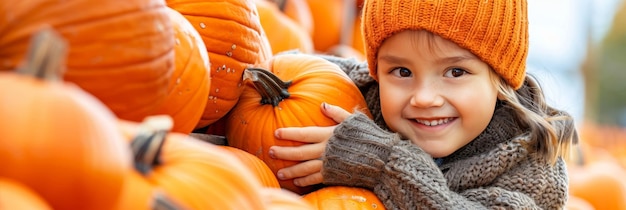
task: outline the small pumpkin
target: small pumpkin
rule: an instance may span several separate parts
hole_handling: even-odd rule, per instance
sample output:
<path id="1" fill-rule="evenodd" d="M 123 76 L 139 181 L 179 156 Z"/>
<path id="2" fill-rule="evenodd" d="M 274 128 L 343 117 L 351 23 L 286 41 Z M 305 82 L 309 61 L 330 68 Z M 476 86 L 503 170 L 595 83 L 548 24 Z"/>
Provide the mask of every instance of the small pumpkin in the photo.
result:
<path id="1" fill-rule="evenodd" d="M 172 131 L 183 133 L 189 133 L 193 131 L 200 120 L 205 108 L 210 85 L 210 64 L 208 54 L 205 46 L 200 35 L 187 19 L 175 10 L 167 7 L 167 13 L 171 19 L 175 34 L 175 68 L 168 85 L 168 93 L 165 102 L 155 114 L 166 114 L 172 116 L 174 123 Z"/>
<path id="2" fill-rule="evenodd" d="M 261 188 L 261 194 L 263 199 L 266 203 L 265 210 L 317 210 L 311 204 L 306 201 L 302 199 L 302 197 L 292 192 L 283 189 L 275 188 Z"/>
<path id="3" fill-rule="evenodd" d="M 284 51 L 293 50 L 297 50 L 303 53 L 314 53 L 313 41 L 310 35 L 305 32 L 302 27 L 295 22 L 286 15 L 280 11 L 277 5 L 266 0 L 255 0 L 258 11 L 259 12 L 260 22 L 265 32 L 272 49 L 273 54 L 277 54 Z"/>
<path id="4" fill-rule="evenodd" d="M 194 27 L 200 34 L 208 52 L 211 65 L 211 78 L 210 91 L 207 96 L 208 100 L 201 118 L 196 128 L 203 128 L 218 120 L 227 114 L 237 102 L 243 90 L 242 77 L 245 68 L 261 62 L 273 55 L 265 33 L 262 28 L 254 0 L 206 0 L 202 1 L 192 0 L 166 0 L 168 6 L 181 13 Z"/>
<path id="5" fill-rule="evenodd" d="M 356 15 L 356 9 L 351 1 L 337 0 L 303 0 L 308 3 L 308 4 L 313 20 L 313 28 L 314 28 L 312 37 L 315 51 L 326 52 L 332 47 L 339 44 L 346 44 L 350 45 L 351 41 L 347 41 L 352 38 L 352 28 L 353 20 Z"/>
<path id="6" fill-rule="evenodd" d="M 115 203 L 123 186 L 124 177 L 131 169 L 131 153 L 122 135 L 118 132 L 115 115 L 100 101 L 74 84 L 61 80 L 66 50 L 66 42 L 52 29 L 48 28 L 37 33 L 34 38 L 25 65 L 16 71 L 0 72 L 0 84 L 7 88 L 0 89 L 0 157 L 2 161 L 0 176 L 15 180 L 29 187 L 47 201 L 53 209 L 111 209 Z"/>
<path id="7" fill-rule="evenodd" d="M 222 146 L 220 147 L 228 151 L 234 155 L 252 171 L 264 187 L 271 188 L 280 188 L 278 181 L 269 167 L 262 160 L 255 156 L 247 152 L 235 147 L 229 146 Z"/>
<path id="8" fill-rule="evenodd" d="M 135 162 L 135 168 L 150 185 L 160 189 L 173 200 L 183 206 L 193 209 L 263 209 L 264 203 L 259 193 L 262 186 L 250 170 L 233 155 L 217 146 L 204 142 L 181 133 L 169 132 L 172 123 L 170 117 L 166 115 L 150 117 L 140 124 L 126 122 L 120 125 L 125 136 L 134 136 L 130 140 Z"/>
<path id="9" fill-rule="evenodd" d="M 34 191 L 25 185 L 10 179 L 4 178 L 0 178 L 0 208 L 9 210 L 10 209 L 17 209 L 40 210 L 50 210 L 52 209 L 46 201 Z"/>
<path id="10" fill-rule="evenodd" d="M 0 71 L 12 71 L 20 66 L 28 47 L 28 41 L 32 34 L 48 26 L 54 28 L 68 43 L 68 58 L 66 64 L 66 71 L 63 76 L 63 80 L 74 83 L 100 100 L 120 118 L 128 120 L 141 121 L 145 116 L 153 115 L 165 100 L 168 93 L 168 85 L 174 66 L 174 36 L 171 23 L 166 12 L 166 6 L 163 1 L 145 0 L 128 0 L 123 2 L 103 0 L 76 0 L 60 3 L 54 0 L 0 1 L 0 13 L 4 15 L 0 20 Z"/>
<path id="11" fill-rule="evenodd" d="M 279 10 L 291 19 L 295 21 L 298 25 L 302 27 L 305 32 L 309 34 L 309 36 L 313 36 L 313 32 L 314 28 L 313 27 L 314 23 L 313 17 L 311 11 L 307 2 L 302 0 L 266 0 L 274 3 L 278 6 Z"/>
<path id="12" fill-rule="evenodd" d="M 327 186 L 303 196 L 303 199 L 312 204 L 316 209 L 323 210 L 345 209 L 360 210 L 368 210 L 373 209 L 384 210 L 385 208 L 383 204 L 375 194 L 371 191 L 363 188 L 344 186 Z"/>
<path id="13" fill-rule="evenodd" d="M 298 146 L 303 144 L 298 142 L 276 139 L 273 132 L 278 128 L 289 127 L 320 126 L 330 126 L 338 124 L 323 114 L 320 109 L 320 105 L 325 102 L 339 106 L 349 111 L 359 110 L 369 115 L 366 103 L 358 88 L 342 70 L 336 65 L 319 57 L 306 54 L 280 54 L 273 57 L 267 65 L 268 70 L 256 68 L 250 68 L 246 70 L 245 76 L 248 82 L 238 104 L 232 109 L 226 120 L 226 138 L 230 146 L 236 147 L 255 155 L 265 162 L 275 174 L 279 169 L 296 164 L 296 161 L 284 161 L 271 158 L 268 154 L 269 148 L 274 145 L 287 146 Z M 292 180 L 283 180 L 279 182 L 282 187 L 302 195 L 315 189 L 310 187 L 301 188 L 294 185 Z"/>

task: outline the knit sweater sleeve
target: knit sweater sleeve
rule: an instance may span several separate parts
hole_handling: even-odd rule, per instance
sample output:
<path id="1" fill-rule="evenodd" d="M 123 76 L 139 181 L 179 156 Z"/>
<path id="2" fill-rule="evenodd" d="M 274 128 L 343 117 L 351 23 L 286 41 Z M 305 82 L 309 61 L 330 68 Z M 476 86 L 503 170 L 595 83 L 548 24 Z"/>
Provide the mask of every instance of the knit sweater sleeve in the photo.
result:
<path id="1" fill-rule="evenodd" d="M 362 187 L 372 190 L 385 205 L 386 209 L 483 209 L 494 208 L 515 209 L 521 207 L 527 209 L 539 209 L 534 203 L 533 199 L 526 194 L 494 186 L 467 190 L 457 193 L 448 188 L 447 181 L 443 174 L 430 156 L 417 146 L 406 140 L 402 140 L 398 134 L 388 132 L 380 128 L 371 120 L 361 113 L 357 113 L 350 116 L 335 129 L 334 134 L 328 142 L 323 158 L 323 170 L 324 184 L 331 185 L 342 185 Z"/>

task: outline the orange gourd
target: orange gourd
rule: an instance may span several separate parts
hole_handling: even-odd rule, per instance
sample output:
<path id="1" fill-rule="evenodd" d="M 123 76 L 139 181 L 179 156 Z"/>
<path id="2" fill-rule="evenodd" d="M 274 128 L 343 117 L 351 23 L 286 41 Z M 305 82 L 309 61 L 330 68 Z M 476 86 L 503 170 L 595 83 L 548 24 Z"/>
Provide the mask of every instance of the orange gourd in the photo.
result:
<path id="1" fill-rule="evenodd" d="M 0 178 L 0 209 L 4 209 L 8 210 L 15 209 L 42 210 L 50 210 L 52 209 L 44 199 L 31 189 L 23 184 L 10 179 Z"/>
<path id="2" fill-rule="evenodd" d="M 271 57 L 272 53 L 270 46 L 266 46 L 267 38 L 262 28 L 254 0 L 166 0 L 168 6 L 180 12 L 194 26 L 201 36 L 208 52 L 211 65 L 211 79 L 210 90 L 204 112 L 196 128 L 204 128 L 226 115 L 237 102 L 243 90 L 242 77 L 244 69 Z"/>
<path id="3" fill-rule="evenodd" d="M 74 83 L 100 100 L 120 118 L 128 120 L 139 121 L 155 112 L 164 102 L 168 92 L 168 83 L 174 67 L 174 36 L 171 23 L 166 13 L 166 4 L 159 0 L 128 0 L 123 2 L 103 0 L 76 0 L 65 2 L 50 0 L 8 1 L 0 1 L 0 49 L 0 71 L 12 71 L 20 65 L 26 52 L 30 35 L 42 28 L 48 26 L 55 28 L 68 43 L 68 56 L 64 80 Z"/>
<path id="4" fill-rule="evenodd" d="M 313 19 L 313 28 L 314 28 L 312 37 L 315 51 L 326 52 L 332 47 L 339 44 L 351 44 L 351 42 L 344 42 L 342 36 L 347 36 L 344 38 L 351 38 L 353 19 L 356 14 L 356 10 L 353 3 L 349 3 L 348 1 L 340 0 L 303 0 L 307 2 Z"/>
<path id="5" fill-rule="evenodd" d="M 175 68 L 168 85 L 169 92 L 166 101 L 163 105 L 156 113 L 170 115 L 174 121 L 172 131 L 183 133 L 189 133 L 193 131 L 200 120 L 205 108 L 210 85 L 210 66 L 208 54 L 205 46 L 200 35 L 187 19 L 178 12 L 168 7 L 167 12 L 172 22 L 175 33 Z"/>
<path id="6" fill-rule="evenodd" d="M 306 201 L 300 196 L 292 192 L 283 189 L 273 188 L 262 188 L 261 193 L 262 197 L 266 204 L 265 210 L 317 210 L 313 206 Z"/>
<path id="7" fill-rule="evenodd" d="M 275 4 L 266 0 L 255 0 L 256 5 L 258 10 L 261 24 L 265 32 L 272 49 L 272 53 L 275 54 L 285 51 L 292 50 L 297 50 L 303 53 L 314 53 L 313 42 L 311 36 L 304 31 L 303 28 L 279 10 L 278 6 Z"/>
<path id="8" fill-rule="evenodd" d="M 37 33 L 24 66 L 16 71 L 0 72 L 0 83 L 4 88 L 0 89 L 0 156 L 1 163 L 0 176 L 12 179 L 22 183 L 33 190 L 48 202 L 53 209 L 111 209 L 116 201 L 123 186 L 124 177 L 131 169 L 131 153 L 122 135 L 118 131 L 115 116 L 102 102 L 72 83 L 61 81 L 61 73 L 64 69 L 65 43 L 54 31 L 48 29 Z"/>
<path id="9" fill-rule="evenodd" d="M 572 195 L 585 200 L 591 204 L 596 209 L 626 210 L 626 180 L 623 178 L 626 177 L 626 173 L 619 163 L 606 159 L 604 160 L 599 160 L 582 166 L 576 165 L 571 165 L 568 167 L 569 183 L 569 193 Z"/>
<path id="10" fill-rule="evenodd" d="M 305 126 L 331 126 L 337 123 L 325 116 L 320 109 L 320 105 L 325 102 L 339 106 L 349 111 L 359 110 L 369 115 L 365 101 L 359 90 L 346 74 L 336 65 L 319 57 L 305 54 L 281 54 L 273 57 L 267 65 L 267 70 L 253 68 L 246 70 L 245 78 L 249 78 L 251 82 L 247 82 L 239 103 L 232 109 L 226 120 L 226 138 L 230 146 L 236 147 L 255 155 L 265 162 L 275 174 L 279 169 L 299 163 L 294 161 L 284 161 L 271 158 L 268 154 L 269 147 L 274 145 L 287 146 L 297 146 L 303 144 L 299 142 L 275 139 L 274 134 L 275 129 L 284 127 Z M 295 186 L 292 180 L 283 180 L 279 182 L 282 187 L 300 194 L 306 193 L 316 189 L 311 187 L 300 188 Z"/>
<path id="11" fill-rule="evenodd" d="M 278 7 L 281 12 L 291 19 L 295 21 L 298 25 L 302 27 L 305 32 L 311 36 L 313 36 L 314 27 L 313 19 L 313 15 L 312 17 L 311 11 L 307 2 L 302 0 L 265 0 L 275 3 Z"/>
<path id="12" fill-rule="evenodd" d="M 141 125 L 125 122 L 119 125 L 125 136 L 133 136 L 131 144 L 135 158 L 135 168 L 149 184 L 160 189 L 174 201 L 191 209 L 263 209 L 264 203 L 259 193 L 262 186 L 250 170 L 233 155 L 217 146 L 204 142 L 181 133 L 169 132 L 172 122 L 168 115 L 148 117 Z"/>
<path id="13" fill-rule="evenodd" d="M 373 209 L 384 210 L 385 208 L 383 204 L 375 194 L 371 191 L 363 188 L 343 186 L 327 186 L 303 196 L 303 199 L 312 204 L 316 209 L 323 210 L 345 209 L 360 210 L 368 210 Z"/>
<path id="14" fill-rule="evenodd" d="M 271 188 L 281 188 L 277 179 L 274 175 L 272 171 L 262 160 L 255 156 L 247 152 L 235 147 L 229 146 L 222 146 L 220 147 L 228 151 L 234 155 L 252 171 L 264 187 Z"/>
<path id="15" fill-rule="evenodd" d="M 126 177 L 122 191 L 116 204 L 115 210 L 146 209 L 169 209 L 173 210 L 180 209 L 187 209 L 186 207 L 175 201 L 162 190 L 148 182 L 138 171 L 132 170 Z"/>

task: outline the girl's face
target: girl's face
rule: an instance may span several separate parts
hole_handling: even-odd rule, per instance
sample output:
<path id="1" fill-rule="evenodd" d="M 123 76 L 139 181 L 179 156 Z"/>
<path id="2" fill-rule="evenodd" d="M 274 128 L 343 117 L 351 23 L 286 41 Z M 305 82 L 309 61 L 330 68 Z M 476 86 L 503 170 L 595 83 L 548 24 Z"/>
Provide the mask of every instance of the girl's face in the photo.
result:
<path id="1" fill-rule="evenodd" d="M 487 64 L 467 50 L 462 48 L 450 41 L 426 31 L 418 31 L 408 30 L 396 34 L 387 39 L 380 47 L 377 58 L 378 68 L 377 74 L 380 88 L 380 95 L 382 114 L 389 128 L 409 139 L 433 157 L 445 157 L 467 144 L 479 135 L 487 126 L 493 115 L 497 98 L 497 89 L 492 77 L 497 77 Z"/>

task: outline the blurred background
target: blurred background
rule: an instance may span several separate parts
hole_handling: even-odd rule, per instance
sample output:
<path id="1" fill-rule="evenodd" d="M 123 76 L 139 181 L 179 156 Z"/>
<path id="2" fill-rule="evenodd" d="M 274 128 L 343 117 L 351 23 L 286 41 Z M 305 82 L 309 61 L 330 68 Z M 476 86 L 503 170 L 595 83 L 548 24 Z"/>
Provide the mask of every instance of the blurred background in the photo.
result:
<path id="1" fill-rule="evenodd" d="M 573 115 L 579 126 L 587 122 L 605 125 L 622 127 L 626 126 L 626 71 L 622 70 L 626 64 L 626 6 L 622 0 L 528 0 L 530 28 L 530 48 L 528 62 L 528 72 L 537 76 L 545 88 L 546 95 L 550 103 L 557 107 L 568 111 Z"/>

